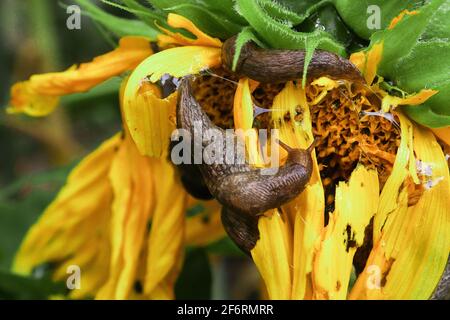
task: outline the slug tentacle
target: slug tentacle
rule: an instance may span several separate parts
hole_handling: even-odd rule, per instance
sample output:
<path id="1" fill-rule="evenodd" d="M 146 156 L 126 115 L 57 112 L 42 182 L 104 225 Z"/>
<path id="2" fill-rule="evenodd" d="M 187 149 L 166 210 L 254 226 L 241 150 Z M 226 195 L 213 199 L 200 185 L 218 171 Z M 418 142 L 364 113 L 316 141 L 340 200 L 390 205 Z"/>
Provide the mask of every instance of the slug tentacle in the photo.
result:
<path id="1" fill-rule="evenodd" d="M 263 83 L 276 83 L 297 80 L 303 78 L 304 65 L 306 53 L 305 50 L 292 50 L 266 49 L 260 48 L 253 42 L 248 42 L 242 47 L 238 61 L 234 72 L 241 76 L 245 76 Z M 322 50 L 315 50 L 307 70 L 307 77 L 309 80 L 321 77 L 326 76 L 336 79 L 343 79 L 359 83 L 366 83 L 359 70 L 348 60 L 333 53 Z M 231 71 L 235 52 L 236 35 L 223 43 L 222 50 L 222 64 L 224 68 Z"/>

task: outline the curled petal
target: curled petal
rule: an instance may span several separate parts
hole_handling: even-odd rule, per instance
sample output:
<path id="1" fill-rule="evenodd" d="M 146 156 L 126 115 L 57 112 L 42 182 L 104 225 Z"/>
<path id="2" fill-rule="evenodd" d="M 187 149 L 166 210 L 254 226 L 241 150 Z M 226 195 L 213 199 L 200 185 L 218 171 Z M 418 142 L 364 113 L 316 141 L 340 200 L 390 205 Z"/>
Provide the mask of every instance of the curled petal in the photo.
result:
<path id="1" fill-rule="evenodd" d="M 161 99 L 159 93 L 159 88 L 152 84 L 147 83 L 144 90 L 139 90 L 139 93 L 125 103 L 123 111 L 125 121 L 131 135 L 140 153 L 149 156 L 160 157 L 167 153 L 172 132 L 176 129 L 176 109 L 177 93 L 175 92 L 165 99 Z"/>
<path id="2" fill-rule="evenodd" d="M 68 94 L 86 91 L 106 80 L 125 71 L 134 69 L 141 61 L 152 54 L 149 41 L 147 39 L 139 37 L 125 37 L 120 40 L 118 48 L 108 53 L 96 58 L 91 62 L 82 64 L 78 67 L 74 66 L 63 72 L 50 73 L 32 76 L 28 81 L 20 82 L 14 85 L 11 90 L 11 99 L 8 112 L 15 113 L 19 113 L 23 112 L 32 116 L 43 116 L 53 111 L 57 104 L 60 96 Z"/>

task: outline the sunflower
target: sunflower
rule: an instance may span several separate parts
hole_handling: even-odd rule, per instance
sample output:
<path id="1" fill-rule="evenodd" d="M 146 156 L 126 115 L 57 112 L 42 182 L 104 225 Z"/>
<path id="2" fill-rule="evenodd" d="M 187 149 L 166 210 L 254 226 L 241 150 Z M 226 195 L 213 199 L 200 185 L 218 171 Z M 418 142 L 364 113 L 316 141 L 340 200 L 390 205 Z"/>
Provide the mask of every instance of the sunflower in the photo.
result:
<path id="1" fill-rule="evenodd" d="M 129 73 L 123 80 L 120 96 L 123 130 L 100 146 L 74 169 L 60 193 L 28 233 L 16 257 L 13 271 L 24 274 L 45 263 L 52 264 L 54 280 L 65 279 L 68 265 L 80 265 L 85 285 L 70 294 L 73 298 L 124 299 L 174 299 L 173 287 L 181 268 L 184 245 L 208 243 L 224 236 L 220 221 L 221 206 L 216 200 L 204 201 L 190 195 L 176 168 L 169 160 L 170 137 L 178 125 L 176 112 L 179 78 L 193 75 L 192 95 L 216 126 L 226 129 L 277 129 L 281 141 L 293 148 L 306 148 L 315 141 L 311 178 L 303 191 L 293 200 L 258 216 L 257 229 L 252 231 L 257 240 L 248 252 L 260 272 L 269 299 L 427 299 L 432 295 L 446 267 L 450 242 L 450 177 L 445 151 L 450 143 L 447 72 L 443 68 L 445 56 L 416 67 L 417 62 L 438 47 L 449 47 L 443 41 L 445 29 L 431 32 L 430 21 L 438 25 L 445 9 L 444 1 L 398 5 L 394 8 L 381 6 L 391 21 L 383 21 L 384 28 L 377 32 L 364 29 L 357 12 L 366 9 L 364 4 L 349 5 L 347 1 L 317 2 L 313 4 L 294 4 L 289 1 L 245 0 L 208 2 L 150 1 L 152 8 L 127 0 L 124 6 L 112 3 L 135 14 L 160 32 L 155 39 L 131 35 L 121 38 L 118 48 L 89 62 L 62 72 L 34 76 L 12 87 L 9 112 L 41 117 L 53 111 L 62 95 L 86 91 L 113 76 Z M 275 83 L 257 81 L 237 71 L 240 56 L 250 44 L 269 50 L 305 51 L 304 72 L 298 78 Z M 317 48 L 343 57 L 350 51 L 349 59 L 362 75 L 363 82 L 336 78 L 329 74 L 311 79 L 307 74 Z M 338 23 L 350 25 L 356 37 L 346 39 L 346 44 L 324 24 L 313 30 L 308 30 L 308 22 L 321 22 L 330 11 Z M 246 156 L 258 166 L 264 166 L 262 150 L 268 142 L 256 139 L 246 141 Z M 223 63 L 224 40 L 237 34 L 231 66 Z M 77 1 L 106 27 L 108 20 L 84 1 Z M 186 210 L 199 207 L 203 213 L 186 219 Z M 283 162 L 287 151 L 280 149 Z"/>

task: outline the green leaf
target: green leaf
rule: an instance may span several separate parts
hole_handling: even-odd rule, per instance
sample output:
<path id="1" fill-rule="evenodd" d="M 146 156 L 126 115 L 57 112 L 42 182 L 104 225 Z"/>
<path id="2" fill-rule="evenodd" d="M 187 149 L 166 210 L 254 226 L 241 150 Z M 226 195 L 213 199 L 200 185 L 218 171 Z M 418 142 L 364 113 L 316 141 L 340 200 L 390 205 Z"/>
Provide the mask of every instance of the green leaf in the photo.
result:
<path id="1" fill-rule="evenodd" d="M 242 27 L 233 22 L 228 20 L 226 17 L 218 15 L 199 5 L 195 4 L 188 4 L 181 4 L 164 9 L 168 11 L 177 13 L 187 18 L 193 22 L 201 30 L 209 35 L 223 39 L 226 39 L 238 33 L 241 28 Z"/>
<path id="2" fill-rule="evenodd" d="M 227 17 L 227 19 L 234 22 L 239 25 L 243 26 L 248 25 L 245 19 L 239 15 L 235 9 L 235 0 L 207 0 L 201 2 L 210 10 L 215 13 L 219 13 Z"/>
<path id="3" fill-rule="evenodd" d="M 232 67 L 232 71 L 236 69 L 237 63 L 243 47 L 247 42 L 253 41 L 261 47 L 265 47 L 265 44 L 264 44 L 258 39 L 254 33 L 253 29 L 250 27 L 245 27 L 238 35 L 236 39 L 235 46 L 235 51 L 233 59 Z"/>
<path id="4" fill-rule="evenodd" d="M 138 17 L 138 18 L 146 23 L 151 27 L 157 29 L 155 25 L 155 20 L 162 25 L 164 25 L 166 21 L 166 15 L 162 11 L 149 8 L 144 6 L 135 0 L 120 0 L 128 7 L 128 11 L 132 13 Z"/>
<path id="5" fill-rule="evenodd" d="M 223 256 L 244 256 L 244 254 L 228 236 L 225 236 L 225 237 L 217 241 L 210 244 L 206 247 L 206 249 L 209 254 L 213 254 Z"/>
<path id="6" fill-rule="evenodd" d="M 37 174 L 21 179 L 9 186 L 2 189 L 0 193 L 0 268 L 9 269 L 15 254 L 23 238 L 28 230 L 55 196 L 60 187 L 63 185 L 71 166 Z"/>
<path id="7" fill-rule="evenodd" d="M 373 0 L 369 1 L 365 0 L 332 0 L 337 10 L 344 21 L 352 30 L 362 38 L 369 39 L 372 34 L 380 30 L 387 28 L 393 18 L 397 16 L 402 10 L 409 9 L 413 9 L 423 4 L 424 0 Z M 369 23 L 368 27 L 368 20 L 372 15 L 377 15 L 378 11 L 372 11 L 373 9 L 377 10 L 376 7 L 379 7 L 380 29 L 373 28 Z"/>
<path id="8" fill-rule="evenodd" d="M 205 249 L 199 248 L 187 250 L 183 268 L 177 280 L 175 287 L 175 294 L 177 299 L 199 299 L 206 300 L 211 298 L 211 290 L 212 278 L 211 269 L 207 253 L 206 253 Z"/>
<path id="9" fill-rule="evenodd" d="M 309 33 L 303 33 L 292 29 L 290 24 L 276 19 L 268 14 L 261 5 L 259 0 L 236 0 L 237 8 L 238 12 L 246 19 L 258 35 L 261 40 L 268 44 L 270 48 L 287 49 L 303 49 L 306 51 L 304 67 L 303 80 L 302 85 L 305 86 L 306 82 L 306 72 L 314 52 L 316 48 L 325 50 L 336 53 L 342 56 L 346 56 L 345 48 L 333 39 L 331 35 L 324 31 L 317 29 Z"/>
<path id="10" fill-rule="evenodd" d="M 245 18 L 263 41 L 273 48 L 284 49 L 304 49 L 308 51 L 312 51 L 317 48 L 333 52 L 344 56 L 346 55 L 344 47 L 338 43 L 327 33 L 322 30 L 315 30 L 314 32 L 304 33 L 293 30 L 288 24 L 279 21 L 271 16 L 259 5 L 259 1 L 255 0 L 236 0 L 238 12 Z"/>
<path id="11" fill-rule="evenodd" d="M 410 118 L 419 123 L 427 127 L 434 128 L 446 127 L 450 125 L 450 116 L 443 115 L 435 113 L 432 108 L 429 104 L 426 103 L 419 106 L 406 106 L 400 107 Z"/>
<path id="12" fill-rule="evenodd" d="M 450 18 L 448 0 L 433 0 L 428 4 L 418 9 L 418 14 L 412 15 L 406 15 L 396 25 L 393 29 L 380 31 L 371 36 L 371 46 L 377 43 L 383 42 L 383 49 L 382 58 L 378 67 L 377 73 L 387 79 L 391 80 L 394 85 L 407 92 L 413 93 L 425 88 L 440 91 L 420 106 L 403 107 L 406 113 L 413 119 L 419 123 L 429 127 L 450 126 L 450 75 L 450 46 L 448 42 L 450 31 L 448 19 Z"/>
<path id="13" fill-rule="evenodd" d="M 64 283 L 55 283 L 47 278 L 38 279 L 29 277 L 23 277 L 0 270 L 0 299 L 21 300 L 40 299 L 38 300 L 47 299 L 53 295 L 63 295 L 67 293 L 67 289 Z"/>
<path id="14" fill-rule="evenodd" d="M 223 39 L 226 39 L 238 33 L 245 23 L 245 20 L 234 11 L 232 0 L 223 0 L 204 1 L 186 0 L 180 3 L 180 1 L 168 0 L 148 0 L 157 9 L 167 12 L 176 13 L 185 17 L 190 20 L 203 31 L 209 35 Z"/>
<path id="15" fill-rule="evenodd" d="M 155 40 L 159 32 L 153 28 L 143 22 L 139 20 L 126 19 L 117 17 L 106 12 L 90 2 L 89 0 L 74 0 L 82 7 L 82 13 L 86 14 L 94 20 L 99 23 L 109 31 L 118 37 L 129 36 L 129 35 L 138 36 L 143 36 L 148 38 L 151 40 Z"/>
<path id="16" fill-rule="evenodd" d="M 107 96 L 114 94 L 118 94 L 121 83 L 123 79 L 120 77 L 113 77 L 98 85 L 94 87 L 90 90 L 86 92 L 82 93 L 76 93 L 64 96 L 60 99 L 62 104 L 74 104 L 94 100 L 102 97 Z"/>

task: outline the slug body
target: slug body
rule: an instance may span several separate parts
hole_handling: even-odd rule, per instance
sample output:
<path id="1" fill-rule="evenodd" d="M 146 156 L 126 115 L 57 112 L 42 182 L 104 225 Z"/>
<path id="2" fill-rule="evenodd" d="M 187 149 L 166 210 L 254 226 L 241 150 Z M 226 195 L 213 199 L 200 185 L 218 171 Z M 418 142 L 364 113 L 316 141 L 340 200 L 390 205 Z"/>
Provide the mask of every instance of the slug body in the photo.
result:
<path id="1" fill-rule="evenodd" d="M 234 160 L 229 164 L 223 159 L 212 164 L 200 163 L 198 167 L 211 194 L 223 205 L 231 210 L 251 215 L 258 215 L 270 209 L 278 207 L 291 200 L 303 191 L 311 176 L 312 168 L 311 150 L 293 149 L 280 142 L 281 146 L 289 151 L 286 163 L 278 168 L 277 172 L 272 175 L 264 175 L 261 170 L 252 168 L 245 160 L 245 155 L 234 150 L 224 150 L 223 156 L 232 151 Z M 205 149 L 211 142 L 211 138 L 208 134 L 209 128 L 221 134 L 224 142 L 226 138 L 224 130 L 213 124 L 191 93 L 191 86 L 188 79 L 183 79 L 179 89 L 179 99 L 177 109 L 177 119 L 178 127 L 189 131 L 195 137 L 194 126 L 201 127 L 203 134 L 201 139 L 197 139 L 192 143 L 203 150 L 204 157 L 208 155 Z M 234 140 L 239 139 L 234 135 Z"/>
<path id="2" fill-rule="evenodd" d="M 287 50 L 267 49 L 259 48 L 254 42 L 248 42 L 242 47 L 238 61 L 234 72 L 241 76 L 245 76 L 257 81 L 264 83 L 275 83 L 291 81 L 301 79 L 303 75 L 305 58 L 306 54 L 305 50 Z M 339 56 L 333 53 L 321 50 L 315 50 L 307 71 L 307 76 L 308 80 L 314 79 L 323 76 L 327 76 L 334 79 L 343 79 L 359 83 L 366 83 L 359 70 L 350 61 Z M 222 50 L 222 64 L 225 69 L 232 71 L 232 67 L 235 50 L 236 35 L 223 43 Z"/>
<path id="3" fill-rule="evenodd" d="M 231 238 L 244 252 L 249 253 L 259 238 L 258 223 L 259 215 L 270 209 L 279 207 L 294 198 L 303 191 L 311 176 L 312 170 L 312 160 L 311 156 L 312 146 L 305 150 L 291 148 L 279 141 L 280 145 L 288 151 L 288 157 L 286 163 L 278 168 L 277 172 L 272 175 L 263 175 L 261 169 L 252 168 L 245 160 L 245 153 L 237 152 L 238 148 L 230 150 L 224 150 L 222 160 L 207 164 L 203 161 L 199 164 L 194 165 L 202 175 L 203 180 L 211 195 L 223 205 L 222 220 L 225 229 Z M 190 80 L 186 77 L 180 83 L 177 110 L 177 128 L 187 130 L 191 135 L 191 147 L 201 149 L 204 158 L 209 156 L 207 146 L 211 143 L 212 137 L 210 133 L 211 129 L 225 141 L 226 137 L 224 130 L 214 125 L 192 94 Z M 202 131 L 201 138 L 193 139 L 196 135 L 195 129 Z M 238 137 L 233 135 L 233 139 L 237 141 Z M 231 158 L 235 161 L 225 161 Z"/>

